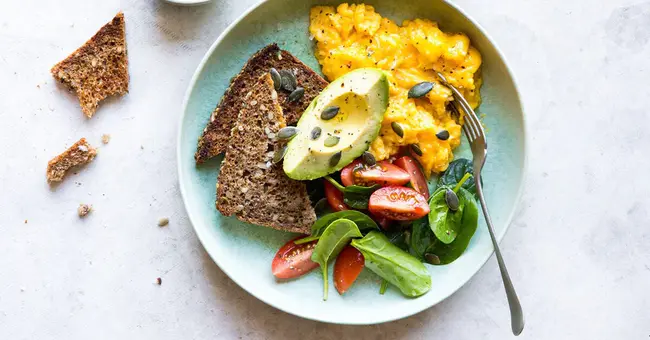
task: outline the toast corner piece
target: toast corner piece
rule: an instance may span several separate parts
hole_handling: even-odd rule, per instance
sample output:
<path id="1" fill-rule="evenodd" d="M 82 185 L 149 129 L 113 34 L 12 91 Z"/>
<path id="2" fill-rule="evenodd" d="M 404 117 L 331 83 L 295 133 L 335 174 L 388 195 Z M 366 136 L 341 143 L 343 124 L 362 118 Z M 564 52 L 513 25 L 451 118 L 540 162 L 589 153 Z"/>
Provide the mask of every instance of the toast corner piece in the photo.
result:
<path id="1" fill-rule="evenodd" d="M 119 12 L 110 22 L 106 24 L 89 40 L 66 58 L 52 67 L 51 72 L 52 76 L 77 94 L 82 111 L 88 118 L 92 117 L 101 101 L 111 95 L 125 95 L 128 91 L 129 80 L 127 51 L 125 35 L 125 22 L 123 13 Z"/>
<path id="2" fill-rule="evenodd" d="M 308 234 L 316 216 L 304 183 L 287 178 L 280 163 L 274 165 L 272 161 L 274 152 L 282 146 L 276 137 L 279 130 L 287 126 L 270 75 L 266 72 L 247 93 L 245 102 L 232 129 L 224 161 L 218 178 L 216 207 L 225 216 L 235 215 L 241 221 L 285 231 Z"/>
<path id="3" fill-rule="evenodd" d="M 47 171 L 47 178 L 48 182 L 59 182 L 63 180 L 66 174 L 71 168 L 89 163 L 93 160 L 97 153 L 96 149 L 86 142 L 86 138 L 82 138 L 65 151 L 48 162 Z"/>
<path id="4" fill-rule="evenodd" d="M 267 72 L 266 66 L 273 57 L 277 58 L 280 53 L 280 50 L 276 43 L 271 43 L 258 51 L 252 56 L 248 60 L 236 76 L 231 79 L 229 86 L 224 93 L 216 108 L 212 112 L 209 121 L 205 127 L 198 141 L 197 149 L 195 155 L 195 161 L 197 165 L 202 163 L 226 151 L 229 142 L 230 130 L 236 122 L 242 104 L 241 97 L 245 95 L 258 80 L 260 76 Z"/>

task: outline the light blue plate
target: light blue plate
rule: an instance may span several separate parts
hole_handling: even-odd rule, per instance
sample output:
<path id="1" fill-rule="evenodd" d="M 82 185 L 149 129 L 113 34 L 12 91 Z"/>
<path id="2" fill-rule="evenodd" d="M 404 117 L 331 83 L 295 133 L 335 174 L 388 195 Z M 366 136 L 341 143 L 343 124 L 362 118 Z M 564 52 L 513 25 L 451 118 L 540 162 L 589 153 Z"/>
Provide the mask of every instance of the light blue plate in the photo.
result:
<path id="1" fill-rule="evenodd" d="M 493 251 L 484 221 L 480 225 L 467 250 L 458 260 L 448 266 L 428 266 L 433 280 L 432 291 L 416 299 L 404 298 L 397 290 L 391 287 L 383 297 L 378 294 L 380 279 L 366 269 L 349 292 L 342 296 L 336 293 L 330 281 L 329 301 L 322 301 L 322 280 L 318 270 L 291 282 L 277 282 L 271 272 L 271 262 L 275 252 L 293 235 L 258 226 L 250 225 L 220 215 L 215 208 L 215 185 L 222 156 L 196 168 L 193 157 L 199 136 L 230 80 L 254 52 L 272 42 L 276 42 L 316 70 L 321 70 L 314 57 L 308 31 L 309 9 L 314 4 L 338 4 L 334 1 L 268 0 L 247 11 L 220 36 L 207 53 L 198 68 L 187 91 L 179 134 L 178 154 L 180 185 L 188 214 L 200 240 L 217 265 L 236 283 L 259 299 L 281 310 L 309 319 L 342 324 L 369 324 L 385 322 L 409 316 L 435 305 L 453 293 L 469 280 L 489 258 Z M 443 30 L 465 32 L 483 56 L 483 72 L 482 103 L 479 112 L 485 114 L 484 123 L 488 130 L 489 154 L 483 174 L 486 194 L 499 239 L 505 234 L 518 201 L 525 165 L 525 125 L 522 107 L 513 77 L 498 49 L 481 28 L 459 9 L 444 1 L 390 1 L 368 0 L 380 14 L 400 23 L 403 19 L 428 18 L 438 22 Z M 457 151 L 457 155 L 469 157 L 466 143 Z"/>

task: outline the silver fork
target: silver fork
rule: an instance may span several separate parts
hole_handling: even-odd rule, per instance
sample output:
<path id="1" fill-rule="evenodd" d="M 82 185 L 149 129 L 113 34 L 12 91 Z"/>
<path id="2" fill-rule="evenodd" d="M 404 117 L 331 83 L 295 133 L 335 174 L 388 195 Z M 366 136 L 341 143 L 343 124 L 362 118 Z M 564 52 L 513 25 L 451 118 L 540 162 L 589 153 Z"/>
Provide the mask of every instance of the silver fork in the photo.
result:
<path id="1" fill-rule="evenodd" d="M 437 74 L 443 84 L 451 89 L 455 100 L 460 106 L 465 113 L 464 120 L 463 129 L 470 143 L 473 156 L 473 168 L 477 193 L 488 228 L 490 236 L 499 267 L 508 301 L 509 305 L 511 320 L 511 326 L 513 334 L 517 336 L 523 331 L 524 325 L 524 320 L 523 311 L 511 280 L 508 273 L 497 242 L 482 190 L 481 177 L 481 171 L 487 156 L 487 142 L 484 130 L 476 114 L 460 92 L 452 85 L 448 83 L 445 77 L 440 73 Z M 452 103 L 452 108 L 456 108 Z"/>

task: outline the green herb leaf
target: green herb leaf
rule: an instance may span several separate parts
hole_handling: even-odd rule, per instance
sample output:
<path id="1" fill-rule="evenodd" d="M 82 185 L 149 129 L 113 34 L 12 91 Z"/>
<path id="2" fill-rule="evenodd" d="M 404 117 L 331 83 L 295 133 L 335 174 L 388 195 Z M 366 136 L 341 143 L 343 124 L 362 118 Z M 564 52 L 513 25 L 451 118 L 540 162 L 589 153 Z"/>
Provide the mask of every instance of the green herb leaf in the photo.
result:
<path id="1" fill-rule="evenodd" d="M 472 193 L 465 189 L 461 188 L 458 193 L 459 198 L 464 206 L 460 229 L 454 241 L 448 245 L 441 242 L 433 242 L 426 251 L 428 253 L 435 254 L 440 260 L 440 265 L 448 264 L 452 262 L 462 255 L 468 246 L 472 237 L 477 229 L 479 212 L 478 209 L 477 204 Z M 413 232 L 415 236 L 415 228 Z"/>
<path id="2" fill-rule="evenodd" d="M 472 161 L 467 159 L 460 158 L 455 160 L 450 163 L 447 169 L 439 179 L 437 184 L 440 186 L 448 186 L 453 187 L 459 182 L 467 172 L 473 176 L 463 183 L 462 187 L 470 192 L 475 195 L 476 193 L 476 186 L 475 179 L 473 175 L 473 165 Z"/>
<path id="3" fill-rule="evenodd" d="M 372 231 L 361 239 L 353 239 L 351 245 L 360 251 L 363 255 L 365 259 L 365 266 L 390 283 L 400 289 L 403 294 L 412 297 L 420 296 L 431 289 L 431 278 L 427 269 L 419 260 L 403 250 L 392 244 L 387 237 L 380 232 L 376 231 Z"/>
<path id="4" fill-rule="evenodd" d="M 355 209 L 367 209 L 370 196 L 373 195 L 371 194 L 382 186 L 378 185 L 374 185 L 370 187 L 352 185 L 345 188 L 343 192 L 344 194 L 344 202 L 349 206 Z"/>
<path id="5" fill-rule="evenodd" d="M 449 188 L 444 186 L 437 189 L 432 196 L 429 203 L 431 212 L 429 212 L 428 219 L 431 229 L 439 240 L 443 243 L 448 244 L 454 241 L 460 229 L 464 206 L 464 202 L 459 200 L 459 206 L 457 211 L 451 211 L 445 199 L 446 193 Z"/>
<path id="6" fill-rule="evenodd" d="M 336 257 L 352 238 L 359 237 L 363 237 L 356 224 L 352 221 L 347 219 L 338 219 L 329 225 L 322 234 L 311 256 L 311 260 L 319 264 L 323 275 L 324 285 L 323 300 L 327 300 L 328 294 L 328 262 Z"/>
<path id="7" fill-rule="evenodd" d="M 320 236 L 331 223 L 341 218 L 353 221 L 361 231 L 373 230 L 379 230 L 379 226 L 368 216 L 361 212 L 353 210 L 346 210 L 325 215 L 317 220 L 312 226 L 311 231 L 311 236 Z"/>

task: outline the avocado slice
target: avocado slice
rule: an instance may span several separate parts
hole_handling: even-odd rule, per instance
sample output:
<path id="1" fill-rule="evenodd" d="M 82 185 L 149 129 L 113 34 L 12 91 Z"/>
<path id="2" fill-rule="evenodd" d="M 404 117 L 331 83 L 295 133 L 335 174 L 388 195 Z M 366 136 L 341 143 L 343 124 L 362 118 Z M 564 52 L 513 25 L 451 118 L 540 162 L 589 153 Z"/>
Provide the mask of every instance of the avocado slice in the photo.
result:
<path id="1" fill-rule="evenodd" d="M 384 72 L 373 68 L 361 68 L 348 73 L 329 84 L 310 104 L 297 123 L 298 133 L 287 145 L 287 152 L 284 158 L 283 168 L 288 177 L 298 180 L 309 180 L 319 178 L 340 170 L 366 151 L 379 133 L 388 102 L 389 83 Z M 336 111 L 334 118 L 327 117 L 332 115 Z"/>

